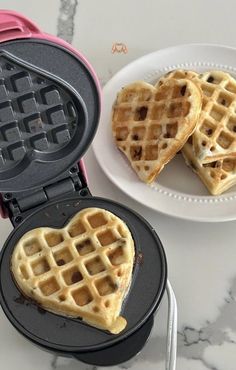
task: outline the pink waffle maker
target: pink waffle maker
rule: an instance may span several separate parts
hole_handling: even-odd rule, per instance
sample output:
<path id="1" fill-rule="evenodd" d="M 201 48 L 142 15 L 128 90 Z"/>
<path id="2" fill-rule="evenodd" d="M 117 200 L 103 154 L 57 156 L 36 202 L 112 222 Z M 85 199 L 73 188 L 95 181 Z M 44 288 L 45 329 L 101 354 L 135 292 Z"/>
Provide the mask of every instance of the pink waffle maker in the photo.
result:
<path id="1" fill-rule="evenodd" d="M 161 243 L 153 228 L 138 214 L 125 206 L 108 199 L 92 196 L 88 187 L 85 169 L 81 158 L 93 139 L 98 125 L 100 112 L 100 89 L 98 80 L 91 66 L 81 54 L 61 39 L 44 33 L 28 19 L 12 11 L 0 11 L 0 169 L 1 215 L 10 219 L 14 228 L 1 250 L 0 261 L 0 303 L 5 314 L 14 327 L 25 337 L 33 343 L 46 350 L 64 356 L 70 356 L 87 363 L 101 366 L 114 365 L 128 360 L 140 351 L 149 337 L 153 322 L 154 314 L 160 305 L 167 284 L 167 268 L 165 254 Z M 88 325 L 81 320 L 57 315 L 47 311 L 22 295 L 15 283 L 11 273 L 11 255 L 18 240 L 29 230 L 42 226 L 61 228 L 80 210 L 89 207 L 95 207 L 107 209 L 123 219 L 131 231 L 135 243 L 136 255 L 130 292 L 122 307 L 122 314 L 127 320 L 127 326 L 120 334 L 115 335 Z M 73 282 L 75 289 L 80 282 Z"/>

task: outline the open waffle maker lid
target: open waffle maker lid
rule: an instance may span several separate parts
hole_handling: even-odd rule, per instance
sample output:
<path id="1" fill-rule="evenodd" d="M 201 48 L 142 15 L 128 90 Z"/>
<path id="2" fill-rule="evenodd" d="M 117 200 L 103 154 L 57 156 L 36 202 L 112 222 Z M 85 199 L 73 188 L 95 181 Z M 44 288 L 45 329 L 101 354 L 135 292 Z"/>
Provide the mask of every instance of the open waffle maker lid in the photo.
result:
<path id="1" fill-rule="evenodd" d="M 81 158 L 91 142 L 96 131 L 99 119 L 100 107 L 99 88 L 92 70 L 79 53 L 74 53 L 70 47 L 66 48 L 64 43 L 54 42 L 52 37 L 48 36 L 41 38 L 41 32 L 31 32 L 31 38 L 22 33 L 22 38 L 17 38 L 0 43 L 0 191 L 17 192 L 39 188 L 55 181 Z M 2 35 L 1 14 L 0 12 L 0 41 Z M 27 28 L 36 27 L 30 23 Z M 40 37 L 34 38 L 34 34 Z"/>

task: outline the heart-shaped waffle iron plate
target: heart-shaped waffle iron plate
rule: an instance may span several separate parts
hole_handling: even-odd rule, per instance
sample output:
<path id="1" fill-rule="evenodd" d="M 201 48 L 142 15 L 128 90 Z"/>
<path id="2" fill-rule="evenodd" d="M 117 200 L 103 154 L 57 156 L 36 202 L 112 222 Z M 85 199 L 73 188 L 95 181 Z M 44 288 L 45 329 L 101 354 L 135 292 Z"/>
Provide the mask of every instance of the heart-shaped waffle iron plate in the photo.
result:
<path id="1" fill-rule="evenodd" d="M 34 42 L 26 40 L 3 43 L 0 50 L 0 190 L 11 192 L 35 188 L 39 186 L 43 186 L 60 177 L 81 158 L 91 141 L 95 133 L 99 118 L 99 102 L 98 91 L 92 76 L 84 64 L 74 55 L 58 46 L 41 42 Z"/>

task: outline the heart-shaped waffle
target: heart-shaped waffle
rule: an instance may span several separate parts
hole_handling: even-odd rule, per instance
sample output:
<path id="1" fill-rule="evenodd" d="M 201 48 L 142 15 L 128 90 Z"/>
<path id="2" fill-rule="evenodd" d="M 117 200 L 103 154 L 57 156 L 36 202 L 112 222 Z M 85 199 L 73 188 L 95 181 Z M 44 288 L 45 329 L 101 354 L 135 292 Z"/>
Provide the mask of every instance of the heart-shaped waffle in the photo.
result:
<path id="1" fill-rule="evenodd" d="M 201 107 L 201 93 L 199 88 L 189 80 L 185 79 L 170 79 L 157 88 L 149 84 L 142 81 L 130 84 L 122 89 L 119 93 L 113 107 L 112 122 L 112 129 L 114 138 L 117 146 L 126 156 L 141 180 L 147 183 L 151 183 L 157 176 L 163 168 L 174 156 L 182 147 L 195 128 L 199 115 Z"/>
<path id="2" fill-rule="evenodd" d="M 130 286 L 135 252 L 133 239 L 127 226 L 121 219 L 106 210 L 98 208 L 87 208 L 77 213 L 69 223 L 63 229 L 54 229 L 43 227 L 29 231 L 19 240 L 13 252 L 11 269 L 16 282 L 23 294 L 34 300 L 47 310 L 66 316 L 79 317 L 88 323 L 99 328 L 104 329 L 116 334 L 123 330 L 127 323 L 124 317 L 119 316 L 123 301 L 128 292 Z"/>
<path id="3" fill-rule="evenodd" d="M 206 186 L 212 195 L 218 195 L 222 193 L 231 187 L 236 184 L 236 157 L 226 157 L 223 159 L 207 163 L 201 163 L 195 155 L 193 149 L 192 140 L 192 136 L 189 141 L 186 143 L 182 149 L 182 153 L 185 159 L 187 165 L 199 176 L 202 181 Z"/>
<path id="4" fill-rule="evenodd" d="M 227 73 L 220 71 L 211 71 L 200 74 L 191 71 L 179 70 L 175 70 L 164 76 L 158 81 L 156 86 L 163 84 L 166 80 L 174 78 L 179 79 L 184 77 L 190 79 L 199 86 L 202 92 L 203 101 L 201 113 L 193 135 L 193 149 L 195 154 L 201 163 L 213 162 L 228 157 L 236 157 L 236 80 Z"/>
<path id="5" fill-rule="evenodd" d="M 220 71 L 211 71 L 200 75 L 194 79 L 201 89 L 203 94 L 203 100 L 202 111 L 197 125 L 193 137 L 194 152 L 201 162 L 204 163 L 210 162 L 232 156 L 236 158 L 236 80 L 227 73 Z"/>

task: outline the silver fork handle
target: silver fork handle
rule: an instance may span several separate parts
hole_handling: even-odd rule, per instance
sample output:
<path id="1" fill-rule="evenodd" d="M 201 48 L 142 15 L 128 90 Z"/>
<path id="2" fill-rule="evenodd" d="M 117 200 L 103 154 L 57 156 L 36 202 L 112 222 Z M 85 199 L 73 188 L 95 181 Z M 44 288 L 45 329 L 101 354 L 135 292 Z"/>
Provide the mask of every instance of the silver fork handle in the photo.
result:
<path id="1" fill-rule="evenodd" d="M 177 304 L 174 292 L 169 281 L 168 279 L 166 288 L 168 297 L 168 312 L 167 333 L 167 338 L 166 359 L 166 370 L 175 370 L 176 368 L 176 363 L 177 341 Z"/>

